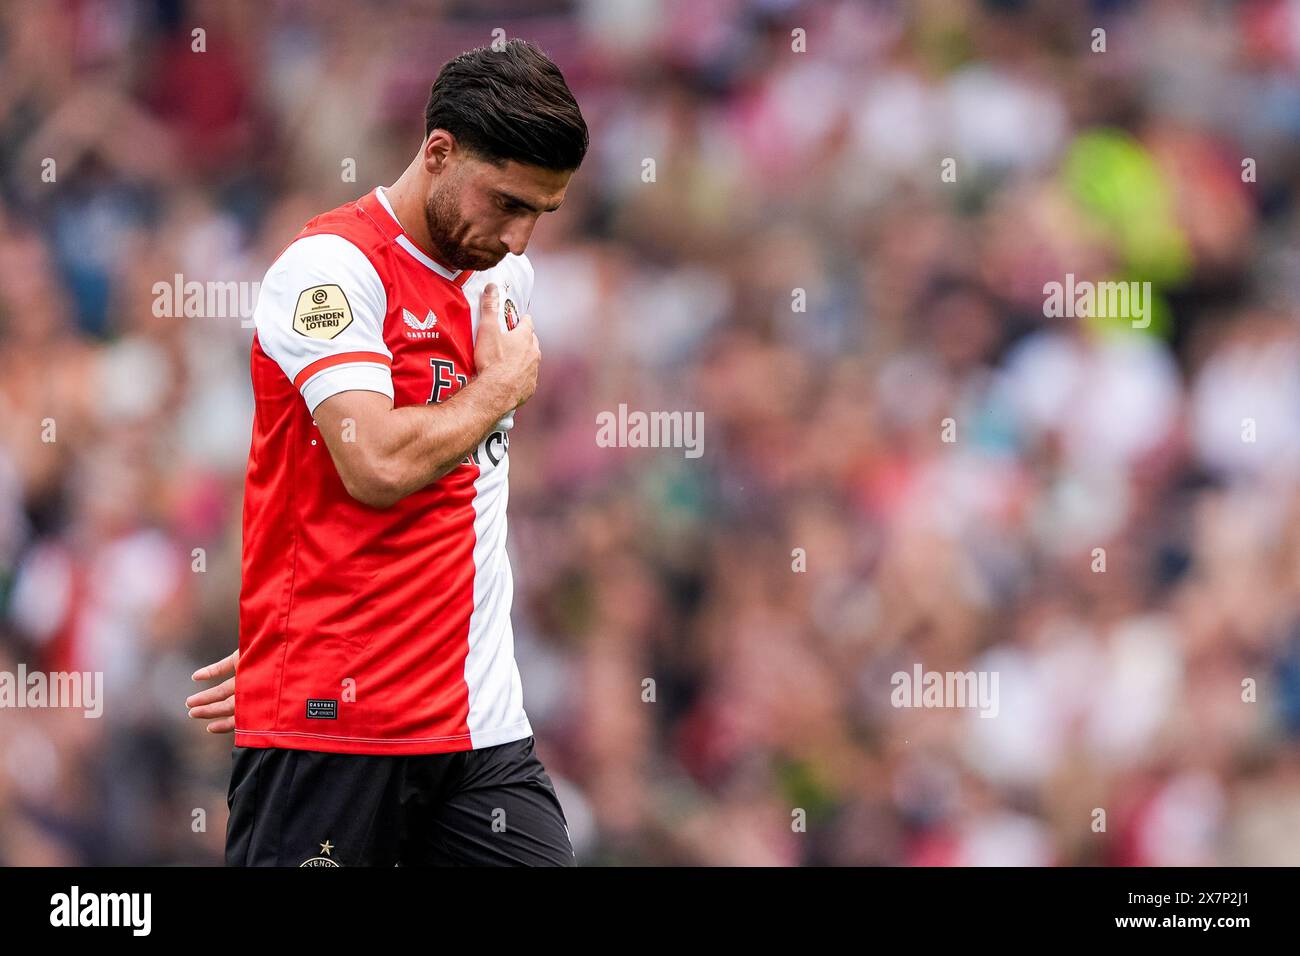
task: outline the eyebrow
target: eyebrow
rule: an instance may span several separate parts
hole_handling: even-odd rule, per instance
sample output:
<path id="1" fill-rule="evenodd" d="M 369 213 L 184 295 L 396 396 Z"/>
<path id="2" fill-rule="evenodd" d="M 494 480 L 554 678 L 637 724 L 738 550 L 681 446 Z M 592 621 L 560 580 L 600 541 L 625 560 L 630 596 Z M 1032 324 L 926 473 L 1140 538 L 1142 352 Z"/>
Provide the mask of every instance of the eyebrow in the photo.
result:
<path id="1" fill-rule="evenodd" d="M 541 209 L 522 199 L 501 190 L 497 190 L 498 195 L 506 200 L 515 204 L 531 212 L 553 212 L 559 209 L 564 200 L 552 206 Z"/>

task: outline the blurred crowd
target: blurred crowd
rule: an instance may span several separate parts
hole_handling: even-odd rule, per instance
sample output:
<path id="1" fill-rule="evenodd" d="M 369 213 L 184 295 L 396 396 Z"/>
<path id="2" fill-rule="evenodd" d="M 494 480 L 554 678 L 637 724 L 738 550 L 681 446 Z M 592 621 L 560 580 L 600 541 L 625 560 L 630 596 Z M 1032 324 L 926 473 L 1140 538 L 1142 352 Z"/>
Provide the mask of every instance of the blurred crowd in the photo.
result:
<path id="1" fill-rule="evenodd" d="M 396 179 L 421 142 L 423 101 L 442 62 L 503 32 L 535 41 L 561 65 L 592 130 L 592 148 L 560 211 L 541 220 L 528 251 L 537 275 L 531 306 L 545 353 L 540 387 L 511 436 L 510 544 L 516 579 L 515 637 L 527 708 L 583 865 L 1107 865 L 1300 864 L 1300 0 L 914 0 L 595 0 L 431 2 L 6 0 L 0 21 L 0 669 L 103 671 L 104 717 L 66 710 L 0 710 L 0 864 L 219 864 L 232 740 L 186 718 L 191 671 L 237 646 L 241 500 L 251 420 L 249 315 L 178 316 L 159 306 L 158 282 L 255 282 L 307 218 Z M 1043 285 L 1066 278 L 1151 282 L 1152 322 L 1045 317 Z M 703 453 L 597 445 L 596 416 L 623 403 L 633 409 L 703 411 Z M 998 674 L 999 713 L 893 707 L 891 675 L 924 670 Z"/>

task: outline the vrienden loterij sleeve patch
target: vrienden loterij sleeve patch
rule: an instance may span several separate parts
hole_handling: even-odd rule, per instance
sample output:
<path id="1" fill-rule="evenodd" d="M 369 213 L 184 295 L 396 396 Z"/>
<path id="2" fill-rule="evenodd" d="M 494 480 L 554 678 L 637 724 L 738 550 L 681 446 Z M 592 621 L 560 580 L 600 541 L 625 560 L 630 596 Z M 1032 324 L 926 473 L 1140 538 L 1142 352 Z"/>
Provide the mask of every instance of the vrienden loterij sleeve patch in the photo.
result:
<path id="1" fill-rule="evenodd" d="M 324 284 L 309 288 L 300 293 L 294 313 L 293 327 L 298 333 L 308 337 L 326 340 L 334 338 L 350 325 L 353 319 L 351 308 L 341 287 L 336 284 Z"/>

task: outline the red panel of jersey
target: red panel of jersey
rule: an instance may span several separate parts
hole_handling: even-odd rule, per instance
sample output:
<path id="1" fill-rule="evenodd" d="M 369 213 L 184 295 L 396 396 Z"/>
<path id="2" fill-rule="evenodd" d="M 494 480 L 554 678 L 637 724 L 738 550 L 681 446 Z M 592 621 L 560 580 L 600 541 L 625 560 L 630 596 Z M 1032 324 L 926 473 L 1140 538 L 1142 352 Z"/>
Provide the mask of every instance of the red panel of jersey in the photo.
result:
<path id="1" fill-rule="evenodd" d="M 371 508 L 348 495 L 311 413 L 322 400 L 343 390 L 364 389 L 388 394 L 396 407 L 444 401 L 474 376 L 474 339 L 480 318 L 505 323 L 505 314 L 526 311 L 534 275 L 526 257 L 510 255 L 488 272 L 456 272 L 430 259 L 406 236 L 381 189 L 311 220 L 270 268 L 259 293 L 251 355 L 255 415 L 245 488 L 235 744 L 377 755 L 435 753 L 485 747 L 529 736 L 510 624 L 512 580 L 505 547 L 509 433 L 514 415 L 507 416 L 470 457 L 443 478 L 384 509 Z M 489 281 L 499 286 L 500 315 L 479 317 L 479 295 Z"/>

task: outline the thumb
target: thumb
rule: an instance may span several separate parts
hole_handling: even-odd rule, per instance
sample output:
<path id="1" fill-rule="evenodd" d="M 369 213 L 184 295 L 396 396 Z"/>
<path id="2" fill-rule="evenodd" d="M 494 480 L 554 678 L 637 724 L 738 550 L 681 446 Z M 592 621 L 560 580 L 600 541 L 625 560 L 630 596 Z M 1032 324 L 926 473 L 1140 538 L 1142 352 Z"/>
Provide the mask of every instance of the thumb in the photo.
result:
<path id="1" fill-rule="evenodd" d="M 490 283 L 484 288 L 480 298 L 480 304 L 475 337 L 476 341 L 486 332 L 489 338 L 496 336 L 502 331 L 499 316 L 499 295 L 498 288 L 495 283 Z"/>
<path id="2" fill-rule="evenodd" d="M 485 286 L 480 299 L 480 307 L 479 314 L 480 326 L 491 317 L 496 318 L 499 313 L 499 291 L 496 283 L 490 283 Z M 499 322 L 487 322 L 495 329 L 499 327 Z"/>

